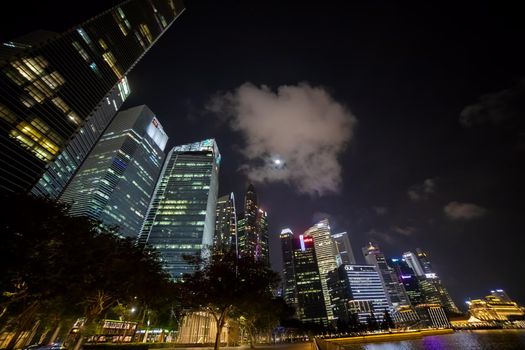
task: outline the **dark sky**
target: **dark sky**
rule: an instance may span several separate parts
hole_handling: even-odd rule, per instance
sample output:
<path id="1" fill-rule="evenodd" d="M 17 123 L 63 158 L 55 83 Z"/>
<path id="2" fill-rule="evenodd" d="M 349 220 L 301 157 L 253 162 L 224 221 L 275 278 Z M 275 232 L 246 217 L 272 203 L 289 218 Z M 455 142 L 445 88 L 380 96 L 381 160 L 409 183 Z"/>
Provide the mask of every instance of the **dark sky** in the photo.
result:
<path id="1" fill-rule="evenodd" d="M 352 124 L 348 145 L 337 151 L 334 158 L 341 167 L 340 186 L 320 194 L 300 193 L 302 174 L 286 183 L 274 181 L 255 184 L 263 207 L 269 212 L 272 262 L 275 269 L 280 269 L 280 249 L 277 236 L 282 228 L 288 227 L 300 234 L 318 219 L 328 215 L 334 231 L 349 231 L 356 257 L 362 261 L 361 247 L 373 239 L 391 257 L 420 246 L 428 251 L 436 269 L 460 307 L 464 307 L 464 299 L 484 296 L 490 289 L 502 288 L 520 302 L 525 303 L 525 267 L 522 242 L 525 229 L 524 181 L 525 137 L 524 119 L 525 79 L 524 21 L 518 8 L 506 2 L 380 1 L 187 1 L 186 10 L 129 75 L 132 93 L 124 107 L 147 104 L 157 115 L 170 137 L 169 146 L 215 137 L 223 158 L 220 177 L 220 194 L 234 191 L 239 202 L 249 181 L 240 166 L 255 162 L 242 154 L 250 135 L 244 130 L 233 130 L 206 108 L 212 97 L 234 92 L 248 81 L 257 92 L 264 83 L 274 95 L 280 86 L 311 86 L 326 92 L 333 102 L 341 105 L 358 120 Z M 4 40 L 38 28 L 63 31 L 108 7 L 108 0 L 72 4 L 66 12 L 55 2 L 17 3 L 14 12 L 2 11 L 0 39 Z M 274 122 L 277 136 L 289 131 L 296 151 L 306 149 L 312 144 L 299 137 L 292 124 Z M 333 169 L 324 169 L 323 161 L 316 170 L 330 178 Z M 5 18 L 10 13 L 20 13 L 17 18 Z M 307 129 L 309 120 L 301 123 Z"/>

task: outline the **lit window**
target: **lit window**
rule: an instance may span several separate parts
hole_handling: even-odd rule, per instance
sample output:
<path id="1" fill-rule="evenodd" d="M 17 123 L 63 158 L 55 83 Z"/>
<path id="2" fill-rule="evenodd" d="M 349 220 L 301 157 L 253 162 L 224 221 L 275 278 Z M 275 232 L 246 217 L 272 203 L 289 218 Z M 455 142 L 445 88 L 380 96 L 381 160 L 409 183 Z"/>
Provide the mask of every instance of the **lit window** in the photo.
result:
<path id="1" fill-rule="evenodd" d="M 80 55 L 86 62 L 90 62 L 91 60 L 88 54 L 77 41 L 72 42 L 72 44 Z"/>
<path id="2" fill-rule="evenodd" d="M 9 77 L 13 82 L 19 86 L 25 83 L 24 82 L 24 81 L 20 75 L 10 67 L 6 67 L 4 71 L 7 77 Z"/>
<path id="3" fill-rule="evenodd" d="M 19 61 L 15 61 L 11 62 L 11 64 L 21 75 L 29 81 L 33 81 L 36 78 L 34 74 L 24 65 Z"/>
<path id="4" fill-rule="evenodd" d="M 98 41 L 100 46 L 101 46 L 102 49 L 107 50 L 108 48 L 107 44 L 106 43 L 103 39 L 99 39 Z"/>
<path id="5" fill-rule="evenodd" d="M 142 35 L 146 38 L 150 45 L 153 41 L 153 38 L 147 25 L 142 23 L 141 23 L 139 27 L 139 29 Z"/>
<path id="6" fill-rule="evenodd" d="M 56 97 L 51 100 L 55 106 L 61 110 L 62 112 L 67 113 L 70 109 L 68 105 L 59 97 Z"/>
<path id="7" fill-rule="evenodd" d="M 120 69 L 117 65 L 116 59 L 112 53 L 108 51 L 108 52 L 103 53 L 103 58 L 107 64 L 108 64 L 115 74 L 119 79 L 122 78 L 122 73 Z"/>
<path id="8" fill-rule="evenodd" d="M 43 58 L 39 60 L 37 60 L 33 58 L 22 58 L 22 60 L 35 74 L 40 75 L 44 74 L 45 70 L 44 69 L 47 65 L 47 60 L 46 62 Z"/>
<path id="9" fill-rule="evenodd" d="M 77 31 L 85 42 L 86 42 L 89 46 L 92 42 L 90 38 L 87 34 L 82 28 L 78 28 Z"/>

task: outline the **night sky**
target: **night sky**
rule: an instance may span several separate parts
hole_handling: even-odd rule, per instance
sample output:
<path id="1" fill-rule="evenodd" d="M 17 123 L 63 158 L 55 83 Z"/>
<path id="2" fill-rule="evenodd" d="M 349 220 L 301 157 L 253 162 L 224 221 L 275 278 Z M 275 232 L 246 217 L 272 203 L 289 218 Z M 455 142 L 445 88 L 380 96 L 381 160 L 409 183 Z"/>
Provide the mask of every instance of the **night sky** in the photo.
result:
<path id="1" fill-rule="evenodd" d="M 128 76 L 132 91 L 123 108 L 146 103 L 156 114 L 170 137 L 168 147 L 214 137 L 222 154 L 219 194 L 234 191 L 239 205 L 250 178 L 254 181 L 263 208 L 269 212 L 272 264 L 277 271 L 282 267 L 278 236 L 281 229 L 288 227 L 298 234 L 328 215 L 334 232 L 348 231 L 358 260 L 364 263 L 360 248 L 372 239 L 389 257 L 420 247 L 427 250 L 436 269 L 461 309 L 468 297 L 479 298 L 495 288 L 504 288 L 513 299 L 525 304 L 523 235 L 525 230 L 524 182 L 525 138 L 525 33 L 522 12 L 503 2 L 381 1 L 187 1 L 186 10 Z M 57 2 L 36 2 L 31 6 L 19 1 L 14 11 L 1 11 L 0 39 L 4 41 L 38 28 L 61 32 L 109 7 L 115 1 L 88 1 L 62 9 Z"/>

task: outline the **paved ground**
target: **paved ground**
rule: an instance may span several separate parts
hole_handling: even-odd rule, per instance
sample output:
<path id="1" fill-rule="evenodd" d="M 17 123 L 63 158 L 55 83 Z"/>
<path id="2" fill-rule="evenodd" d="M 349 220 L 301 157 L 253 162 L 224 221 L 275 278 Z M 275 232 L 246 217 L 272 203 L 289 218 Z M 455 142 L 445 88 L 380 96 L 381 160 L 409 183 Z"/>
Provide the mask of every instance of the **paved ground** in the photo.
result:
<path id="1" fill-rule="evenodd" d="M 313 343 L 309 342 L 305 343 L 295 343 L 287 344 L 265 345 L 256 345 L 255 348 L 257 350 L 282 350 L 286 349 L 295 350 L 314 350 Z M 183 348 L 163 348 L 157 350 L 178 350 L 182 349 L 195 350 L 212 350 L 214 347 L 187 347 Z M 250 350 L 249 344 L 236 347 L 221 347 L 220 350 Z"/>

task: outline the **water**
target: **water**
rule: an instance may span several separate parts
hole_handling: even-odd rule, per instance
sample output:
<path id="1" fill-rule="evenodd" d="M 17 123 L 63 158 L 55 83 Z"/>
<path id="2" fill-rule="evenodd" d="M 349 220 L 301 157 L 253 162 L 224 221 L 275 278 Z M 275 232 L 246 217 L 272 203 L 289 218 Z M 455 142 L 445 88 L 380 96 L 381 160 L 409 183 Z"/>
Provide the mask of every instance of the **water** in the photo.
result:
<path id="1" fill-rule="evenodd" d="M 525 330 L 477 330 L 475 331 L 459 331 L 451 334 L 432 336 L 428 336 L 419 339 L 390 342 L 358 344 L 350 344 L 344 346 L 345 350 L 453 350 L 457 349 L 480 350 L 514 350 L 525 349 Z"/>

